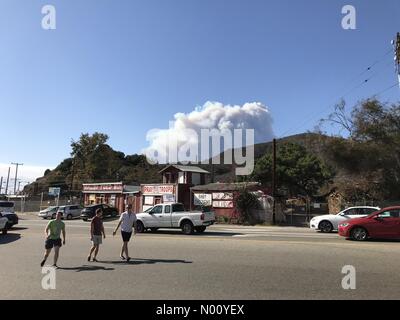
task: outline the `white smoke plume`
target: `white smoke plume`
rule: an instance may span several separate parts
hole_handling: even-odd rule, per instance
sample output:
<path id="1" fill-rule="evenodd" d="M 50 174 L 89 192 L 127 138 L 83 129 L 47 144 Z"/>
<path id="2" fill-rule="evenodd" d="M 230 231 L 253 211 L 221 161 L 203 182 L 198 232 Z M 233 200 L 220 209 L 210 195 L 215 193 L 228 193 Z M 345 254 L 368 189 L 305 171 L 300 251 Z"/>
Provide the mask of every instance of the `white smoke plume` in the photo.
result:
<path id="1" fill-rule="evenodd" d="M 185 149 L 196 150 L 202 149 L 199 146 L 201 140 L 200 133 L 202 129 L 216 129 L 220 131 L 228 130 L 232 132 L 236 129 L 250 129 L 254 130 L 254 143 L 259 143 L 269 141 L 274 137 L 272 126 L 273 121 L 269 109 L 261 103 L 247 103 L 242 106 L 236 105 L 227 105 L 217 102 L 207 102 L 202 106 L 197 108 L 188 114 L 180 113 L 175 114 L 174 121 L 170 122 L 169 129 L 154 129 L 149 131 L 146 138 L 150 145 L 141 152 L 147 155 L 157 153 L 157 159 L 166 159 L 160 163 L 174 162 L 167 158 L 172 145 L 176 145 L 178 149 L 183 146 Z M 196 159 L 189 157 L 191 162 L 198 162 L 204 159 L 204 155 L 201 159 L 196 156 Z M 229 149 L 228 145 L 225 149 L 222 145 L 222 151 Z M 216 155 L 213 149 L 211 151 L 212 156 Z"/>

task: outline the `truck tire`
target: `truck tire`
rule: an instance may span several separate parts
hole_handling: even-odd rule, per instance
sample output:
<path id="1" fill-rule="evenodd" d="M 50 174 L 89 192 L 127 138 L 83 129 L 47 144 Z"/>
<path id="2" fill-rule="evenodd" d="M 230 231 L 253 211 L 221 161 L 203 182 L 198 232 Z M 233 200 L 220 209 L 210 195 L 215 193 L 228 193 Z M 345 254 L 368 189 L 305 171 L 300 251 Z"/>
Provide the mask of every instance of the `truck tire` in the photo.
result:
<path id="1" fill-rule="evenodd" d="M 143 223 L 140 221 L 137 222 L 136 231 L 138 233 L 144 233 L 145 231 L 145 229 Z"/>
<path id="2" fill-rule="evenodd" d="M 193 225 L 190 221 L 185 221 L 181 224 L 182 232 L 187 235 L 191 235 L 192 234 L 194 230 Z"/>
<path id="3" fill-rule="evenodd" d="M 202 227 L 196 227 L 195 229 L 197 233 L 203 233 L 206 229 L 206 227 L 204 226 L 200 226 Z"/>

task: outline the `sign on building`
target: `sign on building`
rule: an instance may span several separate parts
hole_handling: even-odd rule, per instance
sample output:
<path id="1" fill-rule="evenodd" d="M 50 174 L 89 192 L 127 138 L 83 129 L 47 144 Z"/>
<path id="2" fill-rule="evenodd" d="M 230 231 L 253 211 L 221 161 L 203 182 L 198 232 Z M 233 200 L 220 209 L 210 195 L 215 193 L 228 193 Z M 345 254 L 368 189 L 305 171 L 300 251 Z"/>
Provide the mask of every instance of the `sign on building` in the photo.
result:
<path id="1" fill-rule="evenodd" d="M 234 207 L 233 202 L 232 200 L 229 200 L 225 201 L 213 201 L 213 207 L 216 208 L 232 208 Z"/>
<path id="2" fill-rule="evenodd" d="M 213 193 L 212 198 L 213 196 L 213 200 L 233 200 L 233 193 L 231 192 L 224 192 L 220 193 Z"/>
<path id="3" fill-rule="evenodd" d="M 171 194 L 164 194 L 163 197 L 163 203 L 173 203 L 177 202 L 175 200 L 175 195 Z"/>
<path id="4" fill-rule="evenodd" d="M 211 194 L 207 194 L 195 193 L 194 196 L 194 205 L 203 206 L 211 206 L 212 204 L 212 196 Z"/>
<path id="5" fill-rule="evenodd" d="M 170 194 L 174 194 L 174 185 L 146 185 L 142 186 L 143 194 L 145 195 L 147 194 L 152 195 L 159 195 Z"/>
<path id="6" fill-rule="evenodd" d="M 61 191 L 61 188 L 59 187 L 50 187 L 49 190 L 48 195 L 51 196 L 59 196 Z"/>

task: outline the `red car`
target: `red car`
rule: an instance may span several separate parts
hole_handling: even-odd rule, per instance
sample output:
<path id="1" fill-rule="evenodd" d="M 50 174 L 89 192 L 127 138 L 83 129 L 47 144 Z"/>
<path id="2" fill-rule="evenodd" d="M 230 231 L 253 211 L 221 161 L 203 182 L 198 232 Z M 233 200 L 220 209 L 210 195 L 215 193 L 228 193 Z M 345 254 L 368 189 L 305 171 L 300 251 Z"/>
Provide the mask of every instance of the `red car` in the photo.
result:
<path id="1" fill-rule="evenodd" d="M 358 241 L 364 241 L 370 238 L 389 239 L 400 239 L 400 206 L 393 207 L 389 207 L 373 213 L 366 217 L 352 219 L 344 223 L 340 224 L 338 229 L 339 235 L 348 238 Z"/>

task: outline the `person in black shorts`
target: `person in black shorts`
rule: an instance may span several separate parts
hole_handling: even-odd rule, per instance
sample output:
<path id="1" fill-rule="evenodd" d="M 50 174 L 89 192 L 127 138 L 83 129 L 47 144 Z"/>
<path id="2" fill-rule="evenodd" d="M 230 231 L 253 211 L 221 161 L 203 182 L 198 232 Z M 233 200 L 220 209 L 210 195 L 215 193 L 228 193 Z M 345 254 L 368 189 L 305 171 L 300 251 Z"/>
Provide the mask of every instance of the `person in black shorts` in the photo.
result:
<path id="1" fill-rule="evenodd" d="M 45 252 L 44 257 L 40 265 L 43 267 L 53 247 L 55 252 L 54 257 L 54 262 L 53 266 L 57 268 L 57 263 L 59 255 L 59 250 L 63 244 L 65 245 L 66 234 L 65 229 L 65 223 L 61 220 L 63 213 L 61 212 L 57 212 L 56 220 L 51 220 L 47 225 L 45 231 L 46 238 L 45 245 Z M 63 236 L 63 242 L 61 239 L 61 232 Z"/>
<path id="2" fill-rule="evenodd" d="M 132 210 L 132 205 L 130 204 L 126 206 L 127 211 L 121 214 L 118 224 L 113 233 L 114 237 L 119 227 L 121 226 L 121 233 L 123 244 L 121 249 L 120 258 L 129 262 L 131 258 L 129 256 L 128 248 L 128 244 L 131 238 L 132 234 L 136 234 L 136 220 L 137 222 L 136 214 Z M 125 257 L 124 255 L 125 252 Z"/>

